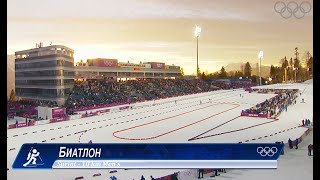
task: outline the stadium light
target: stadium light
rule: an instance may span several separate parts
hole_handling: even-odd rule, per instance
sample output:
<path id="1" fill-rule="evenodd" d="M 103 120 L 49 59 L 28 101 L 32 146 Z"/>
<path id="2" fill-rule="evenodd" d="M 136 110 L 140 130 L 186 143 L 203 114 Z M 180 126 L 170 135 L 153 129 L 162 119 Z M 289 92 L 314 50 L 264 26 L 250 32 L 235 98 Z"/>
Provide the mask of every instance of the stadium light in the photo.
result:
<path id="1" fill-rule="evenodd" d="M 195 37 L 197 37 L 197 39 L 200 35 L 202 29 L 200 28 L 202 27 L 196 26 L 195 29 Z"/>
<path id="2" fill-rule="evenodd" d="M 259 51 L 258 57 L 261 58 L 263 58 L 264 54 L 264 52 L 263 51 Z"/>
<path id="3" fill-rule="evenodd" d="M 198 39 L 200 35 L 202 29 L 200 28 L 202 27 L 197 26 L 196 25 L 195 30 L 194 34 L 195 32 L 195 36 L 197 39 L 197 66 L 196 73 L 198 78 L 199 78 L 199 74 L 198 69 L 199 69 L 198 60 Z"/>
<path id="4" fill-rule="evenodd" d="M 260 60 L 259 70 L 260 82 L 260 87 L 262 85 L 261 72 L 261 59 L 263 58 L 264 54 L 264 52 L 263 51 L 259 51 L 258 57 Z"/>

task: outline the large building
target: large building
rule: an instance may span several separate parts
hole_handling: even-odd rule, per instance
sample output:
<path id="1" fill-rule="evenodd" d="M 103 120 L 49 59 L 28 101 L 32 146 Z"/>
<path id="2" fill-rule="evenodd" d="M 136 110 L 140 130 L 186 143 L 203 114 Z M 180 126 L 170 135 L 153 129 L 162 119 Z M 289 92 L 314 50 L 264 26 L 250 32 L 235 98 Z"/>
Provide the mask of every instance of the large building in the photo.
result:
<path id="1" fill-rule="evenodd" d="M 74 60 L 73 56 L 74 52 L 73 50 L 65 46 L 59 45 L 55 45 L 43 47 L 41 42 L 36 48 L 22 51 L 15 52 L 16 59 L 15 60 L 15 88 L 16 96 L 19 98 L 54 101 L 58 103 L 58 105 L 64 104 L 65 99 L 66 95 L 70 92 L 73 87 L 74 83 Z"/>
<path id="2" fill-rule="evenodd" d="M 156 62 L 147 62 L 136 64 L 128 62 L 120 62 L 116 59 L 97 58 L 95 59 L 88 59 L 86 63 L 80 62 L 76 64 L 75 71 L 75 79 L 96 79 L 113 78 L 119 80 L 145 78 L 180 78 L 181 74 L 180 67 L 172 65 L 170 66 L 164 64 L 166 63 Z"/>
<path id="3" fill-rule="evenodd" d="M 55 45 L 44 47 L 40 44 L 36 48 L 17 52 L 15 54 L 15 75 L 16 79 L 15 82 L 16 96 L 19 98 L 55 101 L 60 105 L 64 104 L 65 100 L 72 89 L 74 85 L 74 80 L 99 79 L 107 79 L 111 78 L 115 80 L 144 79 L 142 78 L 180 78 L 181 74 L 180 67 L 173 65 L 165 65 L 165 63 L 157 62 L 147 62 L 136 64 L 128 62 L 120 62 L 116 59 L 99 58 L 93 59 L 89 59 L 85 62 L 79 62 L 74 66 L 73 50 L 65 46 L 59 45 Z"/>

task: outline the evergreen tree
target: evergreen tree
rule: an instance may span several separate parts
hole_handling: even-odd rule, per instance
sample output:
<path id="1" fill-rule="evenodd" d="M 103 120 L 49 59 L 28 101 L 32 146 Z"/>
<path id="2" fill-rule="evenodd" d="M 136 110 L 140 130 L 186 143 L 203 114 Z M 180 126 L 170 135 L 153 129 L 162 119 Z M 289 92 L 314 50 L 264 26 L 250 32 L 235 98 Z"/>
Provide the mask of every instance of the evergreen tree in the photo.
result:
<path id="1" fill-rule="evenodd" d="M 197 68 L 197 74 L 196 72 L 197 76 L 199 76 L 201 75 L 200 67 Z"/>
<path id="2" fill-rule="evenodd" d="M 207 80 L 206 76 L 204 72 L 202 72 L 201 77 L 202 80 Z"/>
<path id="3" fill-rule="evenodd" d="M 243 71 L 236 71 L 234 77 L 235 75 L 235 78 L 243 77 L 244 76 L 242 72 Z"/>
<path id="4" fill-rule="evenodd" d="M 228 74 L 229 77 L 231 78 L 235 78 L 235 72 L 233 71 L 229 71 Z"/>
<path id="5" fill-rule="evenodd" d="M 308 80 L 310 76 L 311 75 L 313 74 L 313 58 L 311 55 L 308 60 L 307 58 L 306 66 L 307 64 L 308 76 Z"/>
<path id="6" fill-rule="evenodd" d="M 180 69 L 181 75 L 182 76 L 186 75 L 184 73 L 184 72 L 183 68 Z"/>
<path id="7" fill-rule="evenodd" d="M 244 76 L 247 77 L 251 77 L 251 74 L 252 70 L 251 66 L 249 62 L 248 61 L 245 65 L 244 70 Z"/>
<path id="8" fill-rule="evenodd" d="M 286 60 L 286 55 L 285 58 L 281 59 L 280 63 L 282 67 L 282 69 L 287 68 L 289 65 L 287 58 Z"/>
<path id="9" fill-rule="evenodd" d="M 289 63 L 290 67 L 293 67 L 293 60 L 291 56 Z"/>
<path id="10" fill-rule="evenodd" d="M 223 65 L 220 71 L 220 78 L 226 78 L 227 76 L 227 71 L 226 73 L 225 69 Z"/>
<path id="11" fill-rule="evenodd" d="M 11 90 L 9 101 L 15 101 L 16 97 L 15 99 L 15 94 L 13 88 L 12 91 Z"/>
<path id="12" fill-rule="evenodd" d="M 272 64 L 270 70 L 270 75 L 269 75 L 273 80 L 275 78 L 276 72 L 275 68 Z"/>

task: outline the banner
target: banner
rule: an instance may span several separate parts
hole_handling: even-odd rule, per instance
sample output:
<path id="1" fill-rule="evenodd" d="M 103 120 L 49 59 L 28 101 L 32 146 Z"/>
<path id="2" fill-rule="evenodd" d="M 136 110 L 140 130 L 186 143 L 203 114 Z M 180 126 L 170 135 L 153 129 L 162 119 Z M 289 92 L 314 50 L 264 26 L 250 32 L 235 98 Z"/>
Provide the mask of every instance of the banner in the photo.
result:
<path id="1" fill-rule="evenodd" d="M 36 121 L 35 120 L 31 120 L 33 121 L 28 122 L 28 126 L 32 126 L 36 125 Z"/>
<path id="2" fill-rule="evenodd" d="M 88 114 L 81 114 L 81 118 L 90 117 L 95 115 L 97 114 L 91 113 L 93 114 L 90 113 Z"/>
<path id="3" fill-rule="evenodd" d="M 50 168 L 71 169 L 93 169 L 97 168 L 114 169 L 144 168 L 149 169 L 167 168 L 206 169 L 233 168 L 277 168 L 277 161 L 284 146 L 283 144 L 229 144 L 93 144 L 61 144 L 38 143 L 34 144 L 23 144 L 13 164 L 13 168 L 52 169 Z"/>
<path id="4" fill-rule="evenodd" d="M 62 117 L 65 113 L 65 108 L 55 108 L 53 109 L 52 110 L 52 116 L 53 118 Z"/>
<path id="5" fill-rule="evenodd" d="M 49 123 L 54 123 L 67 120 L 68 119 L 62 118 L 54 118 L 52 119 L 51 120 L 50 118 Z"/>
<path id="6" fill-rule="evenodd" d="M 36 121 L 31 121 L 27 123 L 10 124 L 8 127 L 8 129 L 18 128 L 30 126 L 34 126 L 36 123 Z"/>
<path id="7" fill-rule="evenodd" d="M 193 180 L 197 178 L 198 176 L 198 170 L 196 169 L 189 169 L 191 170 L 181 171 L 179 174 L 179 179 L 184 180 Z"/>
<path id="8" fill-rule="evenodd" d="M 94 66 L 101 67 L 117 67 L 118 65 L 118 60 L 116 59 L 93 59 L 93 62 Z"/>
<path id="9" fill-rule="evenodd" d="M 18 128 L 22 127 L 26 127 L 27 125 L 27 123 L 18 123 L 16 127 Z"/>
<path id="10" fill-rule="evenodd" d="M 104 110 L 100 110 L 97 112 L 102 113 L 110 112 L 110 109 L 106 109 Z"/>
<path id="11" fill-rule="evenodd" d="M 150 62 L 152 70 L 153 69 L 165 69 L 165 63 L 155 62 Z"/>
<path id="12" fill-rule="evenodd" d="M 122 110 L 129 109 L 130 106 L 123 106 L 125 107 L 120 107 L 119 110 Z"/>
<path id="13" fill-rule="evenodd" d="M 11 129 L 16 128 L 16 124 L 10 124 L 9 126 L 8 124 L 8 129 Z"/>
<path id="14" fill-rule="evenodd" d="M 241 116 L 255 117 L 263 118 L 267 118 L 268 115 L 266 114 L 260 114 L 246 113 L 241 113 Z"/>

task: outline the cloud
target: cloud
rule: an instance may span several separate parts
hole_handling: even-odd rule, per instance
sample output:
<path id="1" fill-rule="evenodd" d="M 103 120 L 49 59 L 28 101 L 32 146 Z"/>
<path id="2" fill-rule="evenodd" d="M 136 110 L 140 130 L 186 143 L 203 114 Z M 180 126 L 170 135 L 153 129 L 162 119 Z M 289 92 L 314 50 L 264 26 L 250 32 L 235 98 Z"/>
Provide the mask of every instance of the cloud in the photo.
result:
<path id="1" fill-rule="evenodd" d="M 258 50 L 263 49 L 266 55 L 264 62 L 269 63 L 277 63 L 282 56 L 292 56 L 294 47 L 298 46 L 312 52 L 312 14 L 302 19 L 282 19 L 273 9 L 275 1 L 231 0 L 119 0 L 57 0 L 53 1 L 33 0 L 9 0 L 8 5 L 8 47 L 7 52 L 11 54 L 16 51 L 35 47 L 35 43 L 42 41 L 46 46 L 51 42 L 66 45 L 76 50 L 77 58 L 104 57 L 109 57 L 127 60 L 133 58 L 139 61 L 144 59 L 149 60 L 161 60 L 171 64 L 175 63 L 193 69 L 196 55 L 196 40 L 193 35 L 193 27 L 197 24 L 203 27 L 199 40 L 199 55 L 201 67 L 211 69 L 219 69 L 230 62 L 256 61 Z"/>
<path id="2" fill-rule="evenodd" d="M 253 16 L 252 11 L 247 11 L 237 7 L 238 6 L 246 8 L 242 2 L 227 2 L 220 0 L 213 1 L 209 0 L 188 1 L 176 1 L 170 2 L 165 0 L 159 1 L 139 0 L 141 1 L 129 0 L 89 0 L 56 0 L 51 2 L 39 0 L 10 0 L 8 3 L 8 17 L 35 17 L 54 18 L 58 17 L 71 18 L 119 18 L 138 19 L 171 18 L 203 19 L 234 20 L 254 20 L 258 16 Z"/>

